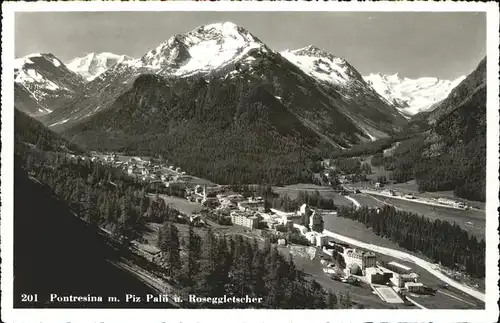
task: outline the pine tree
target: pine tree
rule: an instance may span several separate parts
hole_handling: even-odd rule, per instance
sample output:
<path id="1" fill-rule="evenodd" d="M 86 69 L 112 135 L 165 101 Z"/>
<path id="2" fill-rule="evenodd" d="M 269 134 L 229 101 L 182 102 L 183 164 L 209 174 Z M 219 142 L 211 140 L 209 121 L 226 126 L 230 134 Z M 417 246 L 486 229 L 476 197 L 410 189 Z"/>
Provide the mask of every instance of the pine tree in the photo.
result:
<path id="1" fill-rule="evenodd" d="M 332 309 L 337 307 L 337 299 L 335 294 L 330 290 L 328 290 L 326 300 L 326 308 Z"/>
<path id="2" fill-rule="evenodd" d="M 168 246 L 168 252 L 167 259 L 169 267 L 169 276 L 176 278 L 180 276 L 180 270 L 182 266 L 181 264 L 180 251 L 180 246 L 178 230 L 174 224 L 170 224 L 170 242 Z"/>
<path id="3" fill-rule="evenodd" d="M 184 266 L 184 279 L 187 286 L 191 288 L 194 284 L 194 280 L 195 276 L 199 274 L 200 268 L 200 264 L 199 264 L 201 253 L 201 239 L 194 231 L 192 226 L 189 226 L 188 238 L 187 247 L 186 245 L 187 253 L 187 259 Z"/>
<path id="4" fill-rule="evenodd" d="M 87 189 L 87 194 L 85 202 L 85 217 L 91 226 L 96 227 L 98 226 L 98 224 L 100 217 L 99 211 L 97 207 L 97 197 L 92 190 L 93 189 L 89 186 Z"/>
<path id="5" fill-rule="evenodd" d="M 310 289 L 312 293 L 313 298 L 313 302 L 312 307 L 316 309 L 326 308 L 325 307 L 325 301 L 324 292 L 323 290 L 317 281 L 313 279 L 311 282 L 311 286 Z"/>

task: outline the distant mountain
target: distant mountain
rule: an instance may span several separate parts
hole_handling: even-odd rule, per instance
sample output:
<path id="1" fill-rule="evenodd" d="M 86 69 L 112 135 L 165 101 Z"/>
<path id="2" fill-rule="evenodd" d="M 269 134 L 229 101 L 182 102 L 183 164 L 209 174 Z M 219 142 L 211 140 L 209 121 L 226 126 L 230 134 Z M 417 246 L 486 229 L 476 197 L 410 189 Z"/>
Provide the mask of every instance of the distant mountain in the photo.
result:
<path id="1" fill-rule="evenodd" d="M 455 195 L 472 200 L 485 201 L 486 161 L 486 97 L 487 93 L 486 72 L 486 57 L 479 64 L 475 70 L 469 75 L 442 101 L 431 112 L 421 113 L 415 116 L 420 123 L 426 123 L 429 130 L 404 144 L 399 145 L 395 152 L 396 157 L 394 177 L 402 182 L 415 177 L 420 189 L 428 191 L 437 191 L 454 190 Z"/>
<path id="2" fill-rule="evenodd" d="M 16 59 L 14 68 L 15 74 L 15 92 L 16 102 L 23 102 L 17 106 L 24 112 L 34 116 L 44 115 L 55 110 L 61 105 L 73 98 L 78 91 L 80 91 L 84 83 L 83 78 L 69 70 L 61 61 L 51 54 L 32 54 L 22 58 Z"/>
<path id="3" fill-rule="evenodd" d="M 406 123 L 400 112 L 378 95 L 378 93 L 368 84 L 364 80 L 358 71 L 343 58 L 337 57 L 318 48 L 315 46 L 311 45 L 300 49 L 284 51 L 280 54 L 303 71 L 303 72 L 312 77 L 319 83 L 323 91 L 333 96 L 341 96 L 346 105 L 338 107 L 343 113 L 349 117 L 354 123 L 365 129 L 372 140 L 384 136 L 376 133 L 392 128 L 391 127 L 395 129 Z"/>
<path id="4" fill-rule="evenodd" d="M 86 89 L 61 111 L 43 119 L 45 123 L 57 129 L 67 128 L 83 119 L 109 107 L 117 97 L 129 90 L 135 79 L 142 74 L 154 74 L 166 77 L 188 77 L 192 75 L 207 75 L 224 67 L 235 68 L 234 63 L 242 61 L 247 57 L 246 63 L 250 63 L 253 55 L 259 52 L 271 52 L 265 45 L 244 29 L 231 23 L 227 22 L 201 26 L 190 32 L 184 34 L 176 35 L 148 52 L 140 59 L 122 61 L 101 74 L 88 84 Z"/>
<path id="5" fill-rule="evenodd" d="M 134 60 L 132 58 L 125 55 L 117 55 L 112 53 L 104 52 L 102 53 L 90 53 L 83 57 L 77 57 L 66 63 L 66 66 L 72 71 L 80 75 L 87 81 L 91 81 L 103 73 L 117 64 L 126 61 Z"/>
<path id="6" fill-rule="evenodd" d="M 426 77 L 414 79 L 399 76 L 398 74 L 386 75 L 377 73 L 363 77 L 385 100 L 396 107 L 400 112 L 409 117 L 421 112 L 432 110 L 434 105 L 448 96 L 452 89 L 465 79 L 465 75 L 453 80 L 443 80 L 433 77 Z"/>

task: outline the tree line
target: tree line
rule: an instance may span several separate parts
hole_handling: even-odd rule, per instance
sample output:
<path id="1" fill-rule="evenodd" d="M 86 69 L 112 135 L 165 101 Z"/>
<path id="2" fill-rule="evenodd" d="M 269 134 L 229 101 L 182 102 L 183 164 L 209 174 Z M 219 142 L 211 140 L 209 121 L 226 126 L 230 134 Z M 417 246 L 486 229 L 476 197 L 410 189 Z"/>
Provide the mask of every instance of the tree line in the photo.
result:
<path id="1" fill-rule="evenodd" d="M 433 221 L 423 216 L 408 212 L 398 210 L 390 206 L 385 206 L 380 209 L 374 209 L 363 207 L 358 209 L 343 207 L 339 208 L 338 215 L 358 221 L 371 228 L 375 234 L 382 236 L 396 243 L 407 250 L 421 253 L 434 261 L 451 268 L 458 268 L 475 277 L 485 277 L 485 257 L 486 245 L 484 239 L 478 241 L 475 236 L 470 235 L 458 225 L 437 219 Z"/>
<path id="2" fill-rule="evenodd" d="M 290 198 L 287 194 L 281 195 L 277 197 L 273 198 L 271 204 L 274 209 L 282 210 L 286 212 L 292 212 L 298 210 L 301 205 L 306 204 L 310 207 L 314 207 L 320 209 L 335 210 L 336 206 L 332 198 L 325 197 L 320 195 L 319 191 L 315 190 L 314 192 L 299 191 L 295 199 Z"/>

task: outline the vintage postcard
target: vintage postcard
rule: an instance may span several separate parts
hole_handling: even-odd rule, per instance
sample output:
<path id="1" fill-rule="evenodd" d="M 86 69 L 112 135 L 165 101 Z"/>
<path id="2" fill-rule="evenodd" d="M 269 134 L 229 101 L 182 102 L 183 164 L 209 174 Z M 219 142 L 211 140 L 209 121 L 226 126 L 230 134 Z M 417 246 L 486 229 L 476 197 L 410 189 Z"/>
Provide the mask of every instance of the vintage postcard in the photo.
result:
<path id="1" fill-rule="evenodd" d="M 495 321 L 498 316 L 498 191 L 499 148 L 498 86 L 499 6 L 495 3 L 440 3 L 214 2 L 144 2 L 5 3 L 2 7 L 2 149 L 1 194 L 2 320 L 8 322 L 193 322 L 417 321 L 458 322 Z"/>

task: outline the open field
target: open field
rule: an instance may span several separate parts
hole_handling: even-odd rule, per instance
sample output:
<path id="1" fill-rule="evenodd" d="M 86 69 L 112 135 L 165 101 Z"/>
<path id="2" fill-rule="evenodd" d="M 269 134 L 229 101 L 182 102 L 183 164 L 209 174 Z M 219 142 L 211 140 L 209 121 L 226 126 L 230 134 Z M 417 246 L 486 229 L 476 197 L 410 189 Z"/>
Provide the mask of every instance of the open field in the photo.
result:
<path id="1" fill-rule="evenodd" d="M 463 210 L 418 203 L 407 200 L 378 196 L 371 196 L 371 198 L 381 201 L 406 211 L 419 214 L 434 220 L 438 219 L 447 221 L 451 223 L 455 223 L 461 227 L 470 234 L 474 235 L 479 239 L 484 239 L 485 235 L 486 215 L 484 211 L 480 210 Z M 363 205 L 361 198 L 358 200 L 359 195 L 354 197 Z"/>
<path id="2" fill-rule="evenodd" d="M 311 192 L 318 191 L 321 195 L 326 197 L 330 197 L 330 195 L 335 194 L 334 190 L 328 186 L 320 186 L 312 184 L 292 184 L 294 185 L 289 185 L 281 187 L 279 186 L 272 186 L 273 191 L 281 195 L 285 194 L 292 198 L 296 197 L 299 191 L 304 191 Z"/>
<path id="3" fill-rule="evenodd" d="M 169 196 L 164 194 L 159 194 L 160 197 L 164 199 L 166 205 L 170 205 L 179 211 L 187 215 L 190 215 L 194 213 L 199 212 L 203 209 L 202 208 L 201 204 L 197 203 L 190 202 L 187 200 L 183 198 L 173 196 Z"/>
<path id="4" fill-rule="evenodd" d="M 377 235 L 369 228 L 364 225 L 364 224 L 357 221 L 335 215 L 329 215 L 323 217 L 324 223 L 324 229 L 342 235 L 347 236 L 354 239 L 384 247 L 402 251 L 409 252 L 407 250 L 399 246 L 395 243 L 389 240 Z M 414 254 L 422 259 L 423 256 L 418 254 Z"/>

